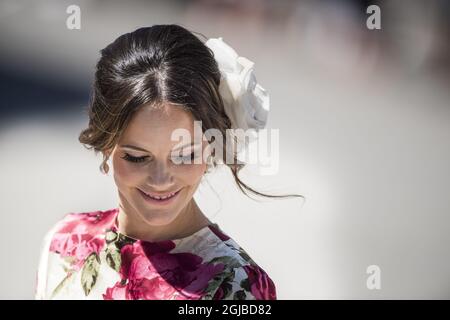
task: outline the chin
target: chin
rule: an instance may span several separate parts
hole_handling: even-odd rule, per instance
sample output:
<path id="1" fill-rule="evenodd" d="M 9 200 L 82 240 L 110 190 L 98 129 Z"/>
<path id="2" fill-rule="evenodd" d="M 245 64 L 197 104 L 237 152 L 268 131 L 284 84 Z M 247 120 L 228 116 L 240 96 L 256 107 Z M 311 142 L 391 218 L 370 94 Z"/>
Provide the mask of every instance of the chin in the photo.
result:
<path id="1" fill-rule="evenodd" d="M 141 217 L 148 225 L 157 226 L 162 226 L 167 225 L 174 221 L 178 215 L 178 210 L 172 209 L 152 209 L 145 206 L 142 207 L 138 206 L 138 213 Z"/>

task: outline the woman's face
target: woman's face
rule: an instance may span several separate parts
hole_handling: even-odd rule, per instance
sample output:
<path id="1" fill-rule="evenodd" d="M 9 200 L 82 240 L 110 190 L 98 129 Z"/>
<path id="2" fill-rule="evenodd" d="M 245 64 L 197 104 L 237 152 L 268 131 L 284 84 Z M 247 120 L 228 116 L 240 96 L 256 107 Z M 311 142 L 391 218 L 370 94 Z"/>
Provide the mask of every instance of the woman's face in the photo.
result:
<path id="1" fill-rule="evenodd" d="M 202 156 L 207 146 L 207 141 L 194 141 L 194 119 L 190 113 L 178 107 L 166 104 L 161 108 L 143 107 L 134 115 L 111 154 L 115 182 L 118 188 L 121 203 L 126 211 L 132 211 L 148 224 L 158 226 L 169 224 L 177 217 L 191 200 L 203 176 L 207 166 Z M 172 131 L 181 128 L 187 130 L 191 137 L 188 144 L 179 140 L 172 141 Z M 159 200 L 147 196 L 152 195 L 170 196 L 165 200 Z M 192 159 L 191 163 L 176 164 L 173 160 Z M 197 161 L 201 159 L 201 163 L 194 163 L 195 156 L 193 154 L 196 149 Z M 181 145 L 186 147 L 177 148 Z"/>

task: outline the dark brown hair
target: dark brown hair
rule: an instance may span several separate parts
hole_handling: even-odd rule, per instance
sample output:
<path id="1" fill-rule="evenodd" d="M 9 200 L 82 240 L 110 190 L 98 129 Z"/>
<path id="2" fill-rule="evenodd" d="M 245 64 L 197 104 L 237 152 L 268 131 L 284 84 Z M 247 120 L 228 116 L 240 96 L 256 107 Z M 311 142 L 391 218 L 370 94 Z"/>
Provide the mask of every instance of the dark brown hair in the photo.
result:
<path id="1" fill-rule="evenodd" d="M 88 108 L 89 126 L 79 134 L 79 141 L 87 148 L 103 154 L 103 160 L 99 170 L 105 174 L 108 170 L 107 161 L 112 150 L 135 112 L 143 106 L 150 104 L 156 106 L 166 103 L 177 105 L 191 113 L 194 119 L 201 121 L 203 132 L 211 128 L 218 129 L 224 137 L 229 133 L 225 132 L 231 128 L 231 122 L 224 110 L 223 102 L 219 92 L 220 72 L 212 51 L 192 32 L 179 25 L 172 24 L 168 25 L 156 25 L 140 28 L 132 32 L 121 35 L 113 42 L 100 51 L 101 56 L 97 64 L 93 86 Z M 267 195 L 253 189 L 240 180 L 238 173 L 245 164 L 238 162 L 234 154 L 232 164 L 226 164 L 231 170 L 235 181 L 240 190 L 248 196 L 248 192 L 262 196 L 275 198 L 284 197 L 304 197 L 300 195 Z M 224 143 L 223 155 L 230 151 Z M 213 158 L 213 165 L 217 166 L 217 161 Z"/>

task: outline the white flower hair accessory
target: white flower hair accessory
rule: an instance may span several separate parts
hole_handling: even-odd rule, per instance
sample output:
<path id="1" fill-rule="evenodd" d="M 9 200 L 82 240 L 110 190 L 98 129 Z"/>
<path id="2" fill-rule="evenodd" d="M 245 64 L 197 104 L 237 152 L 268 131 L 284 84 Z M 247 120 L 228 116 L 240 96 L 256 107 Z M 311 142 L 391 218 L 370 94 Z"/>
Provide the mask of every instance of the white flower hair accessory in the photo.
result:
<path id="1" fill-rule="evenodd" d="M 219 90 L 223 100 L 226 113 L 231 120 L 233 129 L 253 129 L 256 131 L 265 127 L 267 122 L 270 102 L 268 93 L 257 81 L 254 72 L 254 62 L 244 57 L 239 56 L 234 49 L 227 44 L 220 38 L 211 38 L 204 44 L 213 51 L 215 60 L 217 61 L 221 74 L 221 78 Z M 255 132 L 252 130 L 249 136 L 251 142 L 255 140 L 256 136 Z M 244 148 L 249 147 L 246 141 L 239 141 L 244 143 Z"/>

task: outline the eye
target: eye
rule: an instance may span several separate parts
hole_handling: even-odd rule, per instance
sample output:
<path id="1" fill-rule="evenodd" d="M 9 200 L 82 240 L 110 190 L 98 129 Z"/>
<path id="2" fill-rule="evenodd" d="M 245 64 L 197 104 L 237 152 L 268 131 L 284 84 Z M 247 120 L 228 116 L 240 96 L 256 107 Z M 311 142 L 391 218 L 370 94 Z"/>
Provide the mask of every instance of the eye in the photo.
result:
<path id="1" fill-rule="evenodd" d="M 193 160 L 195 159 L 195 152 L 190 153 L 192 154 L 183 157 L 184 159 L 188 159 Z"/>
<path id="2" fill-rule="evenodd" d="M 140 163 L 146 160 L 147 157 L 148 159 L 148 156 L 136 157 L 129 155 L 131 154 L 126 153 L 125 154 L 122 158 L 122 159 L 126 159 L 124 160 L 135 163 Z"/>
<path id="3" fill-rule="evenodd" d="M 181 160 L 181 163 L 177 163 L 180 164 L 192 164 L 193 160 L 197 157 L 195 157 L 195 152 L 192 152 L 191 154 L 184 156 L 175 157 L 178 159 L 176 160 Z M 184 163 L 187 162 L 189 163 Z"/>
<path id="4" fill-rule="evenodd" d="M 192 162 L 195 158 L 195 152 L 193 152 L 190 154 L 182 157 L 183 161 L 190 161 Z"/>

